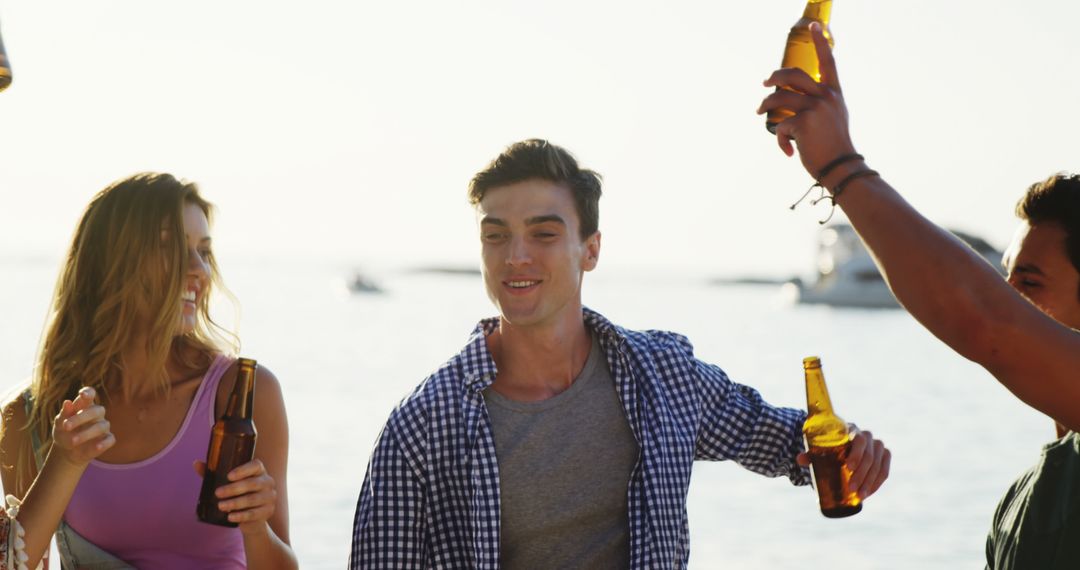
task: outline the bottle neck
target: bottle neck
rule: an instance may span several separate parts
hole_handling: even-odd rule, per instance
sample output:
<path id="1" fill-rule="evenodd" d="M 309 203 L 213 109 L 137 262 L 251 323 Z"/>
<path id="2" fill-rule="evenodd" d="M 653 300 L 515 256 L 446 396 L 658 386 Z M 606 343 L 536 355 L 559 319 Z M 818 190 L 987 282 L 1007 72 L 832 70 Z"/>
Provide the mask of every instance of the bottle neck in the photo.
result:
<path id="1" fill-rule="evenodd" d="M 252 413 L 253 395 L 256 365 L 252 362 L 243 358 L 240 362 L 236 380 L 228 401 L 225 416 L 232 419 L 252 419 Z"/>
<path id="2" fill-rule="evenodd" d="M 828 391 L 824 379 L 823 373 L 820 367 L 812 368 L 805 369 L 807 404 L 807 408 L 810 415 L 820 414 L 829 415 L 835 415 Z"/>
<path id="3" fill-rule="evenodd" d="M 804 10 L 803 18 L 821 22 L 823 26 L 828 26 L 831 13 L 832 0 L 809 0 Z"/>

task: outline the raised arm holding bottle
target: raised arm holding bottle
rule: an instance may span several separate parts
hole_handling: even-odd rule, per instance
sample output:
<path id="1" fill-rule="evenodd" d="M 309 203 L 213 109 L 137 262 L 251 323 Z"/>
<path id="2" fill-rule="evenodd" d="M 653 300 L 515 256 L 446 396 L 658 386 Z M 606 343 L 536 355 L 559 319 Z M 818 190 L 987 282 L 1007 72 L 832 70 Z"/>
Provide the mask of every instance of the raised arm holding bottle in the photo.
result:
<path id="1" fill-rule="evenodd" d="M 782 106 L 796 113 L 779 124 L 776 133 L 781 149 L 790 157 L 797 146 L 804 167 L 831 195 L 834 204 L 843 209 L 869 249 L 896 297 L 926 328 L 963 356 L 980 364 L 1020 399 L 1056 420 L 1058 439 L 1044 446 L 1040 460 L 1011 486 L 997 507 L 986 543 L 986 565 L 990 569 L 1080 568 L 1080 436 L 1076 431 L 1080 426 L 1080 335 L 1075 334 L 1080 326 L 1080 175 L 1057 174 L 1031 186 L 1015 208 L 1022 222 L 1004 258 L 1008 282 L 968 246 L 918 213 L 858 155 L 849 135 L 847 113 L 831 51 L 819 25 L 811 28 L 822 69 L 820 84 L 798 69 L 777 69 L 764 85 L 783 88 L 765 98 L 757 112 L 764 113 Z"/>
<path id="2" fill-rule="evenodd" d="M 804 167 L 816 180 L 825 166 L 840 161 L 824 178 L 818 180 L 832 195 L 835 204 L 842 208 L 870 251 L 893 292 L 902 305 L 931 332 L 963 356 L 982 365 L 1020 399 L 1072 430 L 1080 428 L 1080 337 L 1017 294 L 984 259 L 956 237 L 923 217 L 857 154 L 848 130 L 848 117 L 833 57 L 819 25 L 811 28 L 821 63 L 822 80 L 819 84 L 799 69 L 778 69 L 765 82 L 765 87 L 785 87 L 766 97 L 757 111 L 762 114 L 778 108 L 793 109 L 796 115 L 780 123 L 775 134 L 783 152 L 792 157 L 796 144 Z"/>

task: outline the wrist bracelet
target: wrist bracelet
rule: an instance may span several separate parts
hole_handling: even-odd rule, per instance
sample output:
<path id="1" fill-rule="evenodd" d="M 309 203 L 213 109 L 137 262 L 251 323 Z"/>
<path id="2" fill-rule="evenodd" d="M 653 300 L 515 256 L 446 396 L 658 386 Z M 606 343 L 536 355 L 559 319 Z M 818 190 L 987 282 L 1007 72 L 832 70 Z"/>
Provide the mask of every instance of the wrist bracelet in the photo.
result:
<path id="1" fill-rule="evenodd" d="M 14 555 L 14 560 L 7 562 L 14 568 L 18 570 L 28 570 L 26 563 L 28 560 L 28 556 L 25 551 L 25 531 L 21 524 L 17 519 L 21 505 L 21 501 L 15 496 L 8 494 L 5 499 L 6 505 L 5 511 L 10 523 L 10 535 L 8 539 L 11 543 L 10 553 Z"/>
<path id="2" fill-rule="evenodd" d="M 847 186 L 851 182 L 859 178 L 870 176 L 876 176 L 880 175 L 877 171 L 870 169 L 853 172 L 838 183 L 834 188 L 832 192 L 831 199 L 835 207 L 836 201 L 841 193 Z"/>
<path id="3" fill-rule="evenodd" d="M 820 171 L 816 179 L 820 185 L 824 178 L 837 167 L 844 163 L 854 160 L 863 160 L 864 158 L 861 154 L 853 153 L 852 154 L 842 155 L 827 164 Z"/>
<path id="4" fill-rule="evenodd" d="M 848 175 L 836 184 L 830 196 L 821 180 L 841 164 L 854 160 L 863 160 L 863 156 L 857 153 L 841 156 L 827 164 L 821 171 L 816 182 L 789 208 L 793 210 L 817 187 L 820 191 L 818 197 L 810 200 L 810 205 L 815 205 L 826 199 L 830 200 L 832 206 L 828 215 L 825 219 L 819 220 L 819 224 L 823 225 L 829 221 L 835 212 L 838 197 L 848 184 L 859 178 L 873 175 L 878 176 L 878 172 L 871 169 L 859 170 Z"/>

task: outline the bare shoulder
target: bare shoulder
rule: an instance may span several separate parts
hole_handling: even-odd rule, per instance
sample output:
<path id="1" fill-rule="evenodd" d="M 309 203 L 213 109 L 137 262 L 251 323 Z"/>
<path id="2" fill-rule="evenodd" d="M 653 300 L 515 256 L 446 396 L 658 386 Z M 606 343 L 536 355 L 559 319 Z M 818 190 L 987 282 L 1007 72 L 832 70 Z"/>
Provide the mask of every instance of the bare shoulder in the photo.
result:
<path id="1" fill-rule="evenodd" d="M 268 413 L 280 414 L 284 417 L 285 404 L 280 382 L 274 373 L 267 367 L 260 365 L 256 372 L 255 412 L 264 411 Z"/>
<path id="2" fill-rule="evenodd" d="M 279 381 L 270 369 L 260 365 L 256 373 L 256 387 L 254 397 L 254 419 L 259 431 L 259 443 L 256 448 L 256 456 L 264 461 L 268 470 L 276 480 L 283 483 L 285 465 L 288 452 L 289 430 L 284 400 Z"/>

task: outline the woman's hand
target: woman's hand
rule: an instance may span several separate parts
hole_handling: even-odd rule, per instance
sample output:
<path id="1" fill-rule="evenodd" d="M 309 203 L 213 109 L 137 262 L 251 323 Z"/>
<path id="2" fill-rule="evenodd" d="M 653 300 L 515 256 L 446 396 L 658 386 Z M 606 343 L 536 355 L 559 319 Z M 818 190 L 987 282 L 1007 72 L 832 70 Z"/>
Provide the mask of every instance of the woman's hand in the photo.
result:
<path id="1" fill-rule="evenodd" d="M 241 531 L 247 532 L 266 528 L 264 524 L 272 517 L 276 510 L 277 494 L 275 481 L 267 472 L 262 461 L 256 459 L 232 469 L 227 476 L 230 483 L 217 488 L 214 495 L 219 499 L 218 508 L 228 514 L 229 522 L 239 523 Z M 205 472 L 205 462 L 197 461 L 194 468 L 202 476 Z"/>
<path id="2" fill-rule="evenodd" d="M 83 387 L 74 401 L 70 400 L 63 401 L 61 410 L 54 419 L 52 432 L 53 442 L 53 450 L 68 464 L 81 468 L 110 448 L 116 443 L 115 436 L 111 433 L 104 406 L 95 403 L 96 393 L 93 388 Z"/>

